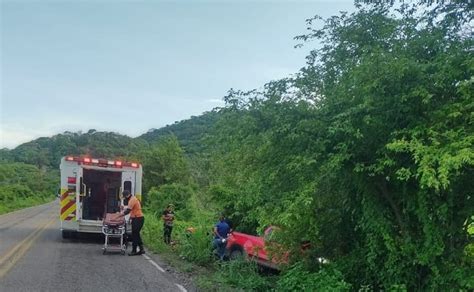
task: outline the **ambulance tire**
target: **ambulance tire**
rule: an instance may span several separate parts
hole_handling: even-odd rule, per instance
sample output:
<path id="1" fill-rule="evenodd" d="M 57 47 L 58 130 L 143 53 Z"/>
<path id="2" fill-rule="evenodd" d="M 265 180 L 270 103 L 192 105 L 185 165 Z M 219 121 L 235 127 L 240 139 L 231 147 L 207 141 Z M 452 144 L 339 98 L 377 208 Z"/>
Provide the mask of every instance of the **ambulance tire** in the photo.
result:
<path id="1" fill-rule="evenodd" d="M 71 233 L 70 231 L 62 230 L 62 237 L 63 239 L 67 239 L 71 238 Z"/>

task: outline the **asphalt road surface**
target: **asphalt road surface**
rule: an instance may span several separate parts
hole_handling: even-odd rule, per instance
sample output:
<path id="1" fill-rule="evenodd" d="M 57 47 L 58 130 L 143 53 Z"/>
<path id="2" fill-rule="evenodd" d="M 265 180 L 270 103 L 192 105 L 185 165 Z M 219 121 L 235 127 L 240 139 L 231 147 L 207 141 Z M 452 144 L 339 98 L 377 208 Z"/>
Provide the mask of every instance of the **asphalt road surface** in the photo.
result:
<path id="1" fill-rule="evenodd" d="M 103 240 L 102 236 L 91 236 L 72 239 L 62 239 L 59 224 L 59 202 L 55 202 L 18 211 L 0 216 L 0 291 L 147 291 L 184 291 L 188 290 L 176 278 L 165 269 L 156 256 L 149 255 L 143 256 L 123 256 L 118 253 L 102 255 Z"/>

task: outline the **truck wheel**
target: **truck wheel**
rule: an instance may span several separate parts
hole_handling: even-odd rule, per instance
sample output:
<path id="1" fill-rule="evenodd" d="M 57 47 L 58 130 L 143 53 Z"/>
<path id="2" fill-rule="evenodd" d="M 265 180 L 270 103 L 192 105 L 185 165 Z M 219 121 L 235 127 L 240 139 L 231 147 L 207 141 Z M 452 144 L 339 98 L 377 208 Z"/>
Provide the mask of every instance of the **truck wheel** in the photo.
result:
<path id="1" fill-rule="evenodd" d="M 71 232 L 69 231 L 63 230 L 62 233 L 62 238 L 65 239 L 69 239 L 71 236 Z"/>
<path id="2" fill-rule="evenodd" d="M 237 260 L 242 259 L 244 258 L 244 254 L 242 250 L 240 249 L 234 249 L 230 254 L 230 256 L 229 256 L 231 260 Z"/>

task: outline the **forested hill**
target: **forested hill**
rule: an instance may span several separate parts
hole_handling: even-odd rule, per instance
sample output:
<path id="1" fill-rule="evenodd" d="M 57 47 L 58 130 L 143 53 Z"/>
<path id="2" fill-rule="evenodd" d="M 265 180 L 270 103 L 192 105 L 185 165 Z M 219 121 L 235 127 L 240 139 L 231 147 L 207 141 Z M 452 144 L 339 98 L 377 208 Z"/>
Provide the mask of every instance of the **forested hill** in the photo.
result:
<path id="1" fill-rule="evenodd" d="M 58 168 L 61 157 L 69 154 L 73 155 L 86 154 L 98 157 L 121 157 L 128 156 L 146 145 L 146 141 L 139 139 L 134 139 L 130 137 L 111 132 L 98 132 L 94 130 L 90 130 L 86 133 L 80 133 L 66 132 L 49 137 L 42 137 L 20 145 L 12 150 L 2 149 L 0 160 L 11 162 L 21 162 L 35 165 L 41 168 Z"/>
<path id="2" fill-rule="evenodd" d="M 218 119 L 219 115 L 219 111 L 210 111 L 198 116 L 193 116 L 189 119 L 178 121 L 173 124 L 157 129 L 152 129 L 137 138 L 138 139 L 142 139 L 150 143 L 153 143 L 164 137 L 168 136 L 171 134 L 176 136 L 182 148 L 184 149 L 186 153 L 191 154 L 199 152 L 203 150 L 203 144 L 199 142 L 208 135 L 210 134 L 213 125 Z"/>
<path id="3" fill-rule="evenodd" d="M 68 155 L 90 155 L 96 157 L 112 158 L 136 156 L 138 152 L 146 150 L 148 146 L 158 142 L 161 139 L 171 135 L 176 136 L 180 144 L 186 153 L 195 153 L 203 149 L 200 142 L 205 135 L 209 133 L 218 116 L 218 112 L 207 112 L 199 116 L 194 116 L 189 119 L 177 122 L 158 129 L 153 129 L 138 137 L 134 138 L 116 133 L 112 132 L 100 132 L 92 129 L 85 133 L 79 132 L 66 132 L 49 137 L 42 137 L 20 145 L 12 150 L 4 149 L 0 150 L 0 161 L 9 162 L 21 162 L 35 165 L 41 168 L 57 168 L 61 157 Z"/>

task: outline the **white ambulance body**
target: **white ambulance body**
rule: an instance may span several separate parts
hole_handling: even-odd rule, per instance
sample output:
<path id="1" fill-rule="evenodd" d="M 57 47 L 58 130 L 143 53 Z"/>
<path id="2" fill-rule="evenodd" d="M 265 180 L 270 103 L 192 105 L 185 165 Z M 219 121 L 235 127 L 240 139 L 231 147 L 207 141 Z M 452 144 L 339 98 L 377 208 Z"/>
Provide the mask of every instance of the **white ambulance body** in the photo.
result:
<path id="1" fill-rule="evenodd" d="M 106 213 L 112 213 L 120 211 L 120 207 L 123 203 L 122 192 L 128 190 L 141 201 L 142 177 L 142 166 L 138 163 L 78 156 L 67 156 L 62 158 L 60 166 L 61 178 L 60 203 L 60 218 L 62 234 L 65 239 L 73 233 L 77 232 L 90 233 L 102 233 L 102 220 Z"/>

